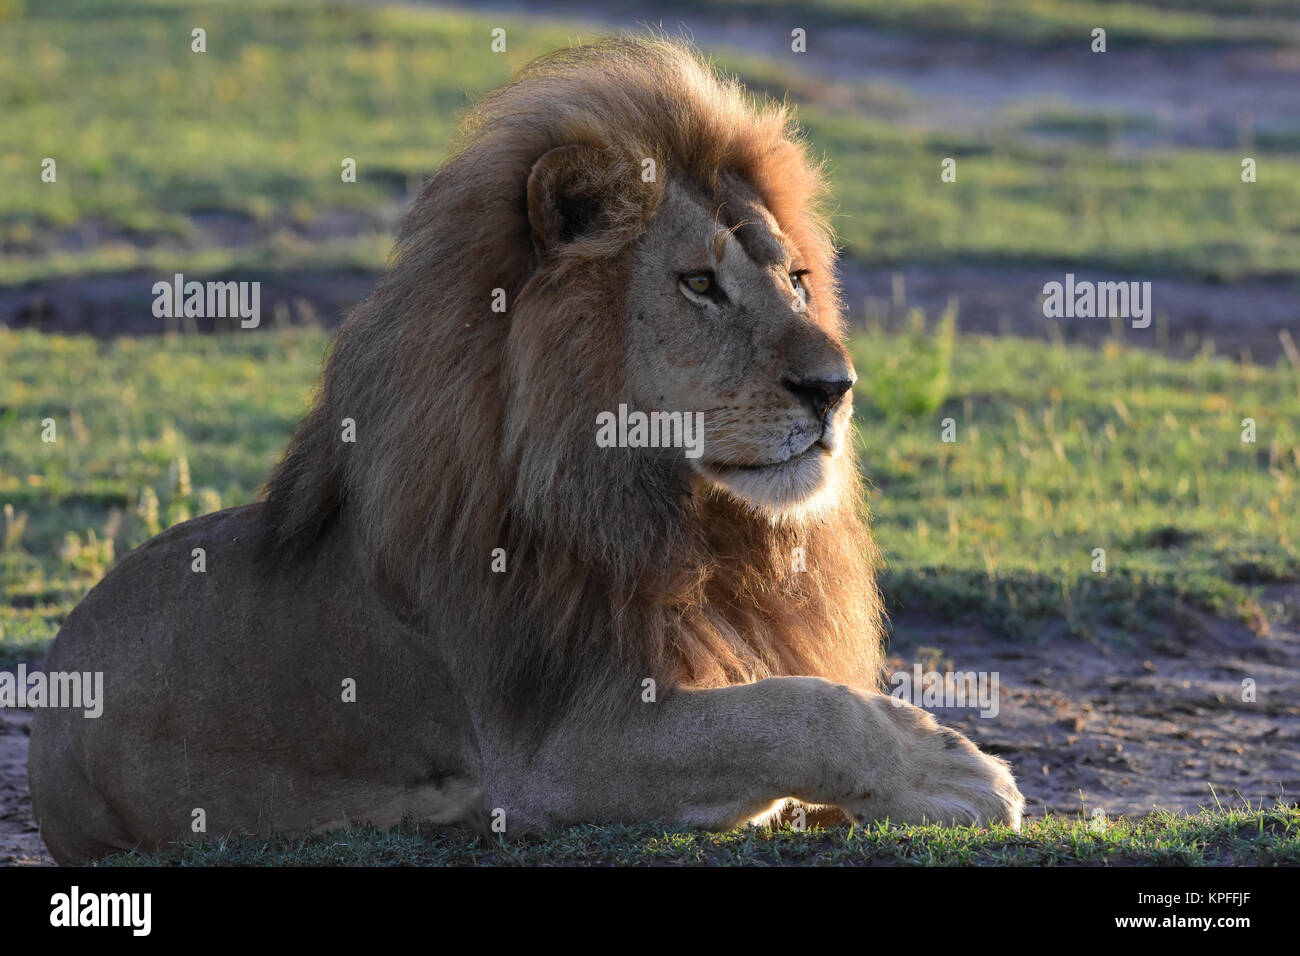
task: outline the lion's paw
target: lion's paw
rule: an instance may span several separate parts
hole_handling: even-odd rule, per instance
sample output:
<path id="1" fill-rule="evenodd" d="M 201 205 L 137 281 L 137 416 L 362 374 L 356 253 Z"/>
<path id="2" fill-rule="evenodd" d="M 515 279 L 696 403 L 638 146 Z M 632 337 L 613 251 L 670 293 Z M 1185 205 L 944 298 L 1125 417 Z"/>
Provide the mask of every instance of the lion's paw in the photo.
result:
<path id="1" fill-rule="evenodd" d="M 901 753 L 898 766 L 886 768 L 873 779 L 873 787 L 841 805 L 845 812 L 859 822 L 887 819 L 895 823 L 961 825 L 1005 824 L 1016 831 L 1020 830 L 1025 801 L 1005 760 L 981 752 L 966 736 L 938 724 L 930 715 L 906 705 L 912 713 L 900 716 L 912 733 Z"/>

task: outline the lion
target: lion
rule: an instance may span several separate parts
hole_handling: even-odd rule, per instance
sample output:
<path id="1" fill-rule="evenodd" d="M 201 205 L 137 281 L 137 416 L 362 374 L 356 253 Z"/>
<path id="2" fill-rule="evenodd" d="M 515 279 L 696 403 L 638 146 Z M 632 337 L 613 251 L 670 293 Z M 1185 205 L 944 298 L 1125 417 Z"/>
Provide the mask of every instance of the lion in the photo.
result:
<path id="1" fill-rule="evenodd" d="M 824 175 L 785 105 L 756 100 L 682 42 L 621 36 L 536 60 L 470 111 L 452 157 L 425 186 L 400 228 L 391 267 L 337 333 L 314 402 L 257 502 L 177 524 L 128 555 L 69 615 L 48 655 L 47 669 L 104 672 L 103 717 L 49 709 L 35 715 L 29 768 L 34 813 L 49 851 L 63 864 L 219 834 L 301 832 L 368 822 L 386 828 L 406 817 L 520 835 L 563 824 L 643 821 L 724 831 L 801 806 L 840 820 L 1020 825 L 1023 801 L 1007 766 L 918 708 L 884 694 L 878 563 L 849 432 L 855 372 L 845 346 Z M 597 442 L 597 421 L 621 408 L 702 423 L 698 455 L 669 441 Z M 205 550 L 206 572 L 193 571 L 193 549 Z"/>

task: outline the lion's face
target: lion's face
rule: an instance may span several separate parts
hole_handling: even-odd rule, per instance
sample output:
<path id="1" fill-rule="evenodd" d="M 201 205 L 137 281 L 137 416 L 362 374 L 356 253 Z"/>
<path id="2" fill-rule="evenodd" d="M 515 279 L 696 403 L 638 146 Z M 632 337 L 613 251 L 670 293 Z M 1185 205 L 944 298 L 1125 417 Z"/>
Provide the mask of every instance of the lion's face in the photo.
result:
<path id="1" fill-rule="evenodd" d="M 682 467 L 693 469 L 695 481 L 722 488 L 752 505 L 777 513 L 812 506 L 830 488 L 833 460 L 843 452 L 852 405 L 849 391 L 856 377 L 850 359 L 832 331 L 834 305 L 819 301 L 813 287 L 831 288 L 826 276 L 817 284 L 805 263 L 751 187 L 735 178 L 724 180 L 722 197 L 712 198 L 689 186 L 667 183 L 658 211 L 634 245 L 625 310 L 625 373 L 631 406 L 643 411 L 703 413 L 704 435 L 698 457 L 682 456 Z"/>

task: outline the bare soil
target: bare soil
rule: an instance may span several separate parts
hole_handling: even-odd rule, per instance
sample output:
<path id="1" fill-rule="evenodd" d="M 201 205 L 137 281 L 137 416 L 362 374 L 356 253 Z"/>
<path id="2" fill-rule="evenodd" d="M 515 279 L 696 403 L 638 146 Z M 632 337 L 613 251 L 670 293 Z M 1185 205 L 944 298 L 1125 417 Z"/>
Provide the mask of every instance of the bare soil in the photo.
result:
<path id="1" fill-rule="evenodd" d="M 27 781 L 27 760 L 31 719 L 30 712 L 5 708 L 0 710 L 0 865 L 52 865 L 53 861 L 43 845 L 32 817 Z"/>
<path id="2" fill-rule="evenodd" d="M 1085 269 L 1003 268 L 980 267 L 864 269 L 851 262 L 840 263 L 846 303 L 855 325 L 875 321 L 887 328 L 900 324 L 907 309 L 920 308 L 929 319 L 938 316 L 951 303 L 957 303 L 959 331 L 969 334 L 985 334 L 1096 345 L 1109 338 L 1177 357 L 1190 357 L 1210 345 L 1219 356 L 1271 365 L 1283 352 L 1281 332 L 1300 339 L 1300 284 L 1291 279 L 1253 280 L 1226 285 L 1165 276 L 1153 279 L 1151 297 L 1156 306 L 1148 328 L 1133 328 L 1129 321 L 1089 318 L 1050 320 L 1043 318 L 1040 294 L 1045 281 L 1063 282 L 1066 271 L 1074 272 L 1077 281 L 1110 282 L 1117 277 Z M 903 294 L 901 304 L 894 301 L 896 285 Z"/>
<path id="3" fill-rule="evenodd" d="M 899 618 L 891 664 L 911 670 L 914 662 L 939 671 L 998 671 L 1000 691 L 997 717 L 984 718 L 974 709 L 933 709 L 940 719 L 967 734 L 984 750 L 1002 755 L 1012 764 L 1031 813 L 1075 814 L 1100 808 L 1110 817 L 1144 815 L 1157 808 L 1186 812 L 1248 803 L 1257 808 L 1300 799 L 1300 586 L 1269 588 L 1263 601 L 1270 623 L 1240 624 L 1187 610 L 1171 623 L 1172 638 L 1139 637 L 1132 646 L 1062 637 L 1027 646 L 998 639 L 980 627 L 956 626 L 905 615 Z M 1255 701 L 1243 702 L 1243 680 L 1254 680 Z"/>

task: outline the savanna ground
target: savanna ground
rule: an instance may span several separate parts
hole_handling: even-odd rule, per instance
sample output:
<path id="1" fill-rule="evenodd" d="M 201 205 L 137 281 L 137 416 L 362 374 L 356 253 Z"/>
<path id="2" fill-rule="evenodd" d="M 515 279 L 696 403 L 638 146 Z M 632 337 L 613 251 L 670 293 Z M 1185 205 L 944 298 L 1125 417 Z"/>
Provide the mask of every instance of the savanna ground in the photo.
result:
<path id="1" fill-rule="evenodd" d="M 1000 673 L 999 714 L 938 713 L 1014 764 L 1033 816 L 1023 832 L 884 827 L 809 833 L 763 830 L 715 836 L 642 828 L 574 828 L 539 843 L 493 844 L 416 825 L 175 849 L 161 860 L 194 863 L 1300 863 L 1300 513 L 1300 357 L 1286 332 L 1300 330 L 1300 104 L 1275 92 L 1300 80 L 1300 15 L 1286 2 L 1046 2 L 835 0 L 799 5 L 811 52 L 790 56 L 788 18 L 775 3 L 714 1 L 688 7 L 560 4 L 474 14 L 442 8 L 274 2 L 112 4 L 0 0 L 0 325 L 0 577 L 0 666 L 37 662 L 67 613 L 118 557 L 171 522 L 252 499 L 306 403 L 337 316 L 373 282 L 405 202 L 444 155 L 457 112 L 533 56 L 609 26 L 686 21 L 699 43 L 757 90 L 790 96 L 831 169 L 855 338 L 857 426 L 876 531 L 885 553 L 893 664 Z M 262 280 L 264 331 L 162 332 L 150 311 L 152 283 L 179 270 L 194 278 Z M 1154 282 L 1156 321 L 1144 332 L 1096 320 L 1054 325 L 1041 319 L 1036 290 L 1065 272 Z M 26 713 L 0 710 L 0 862 L 46 863 L 25 797 Z M 1111 28 L 1107 70 L 1071 47 L 1097 23 Z M 995 64 L 1037 69 L 1045 97 Z M 487 53 L 491 27 L 508 28 L 507 53 Z M 958 158 L 958 183 L 939 185 L 939 161 Z M 1259 182 L 1240 183 L 1241 156 L 1260 161 Z M 208 30 L 208 54 L 188 51 L 192 26 Z M 40 183 L 42 157 L 58 159 L 58 183 Z M 340 183 L 341 157 L 357 159 L 358 182 Z M 58 441 L 40 441 L 42 419 L 56 420 Z"/>

